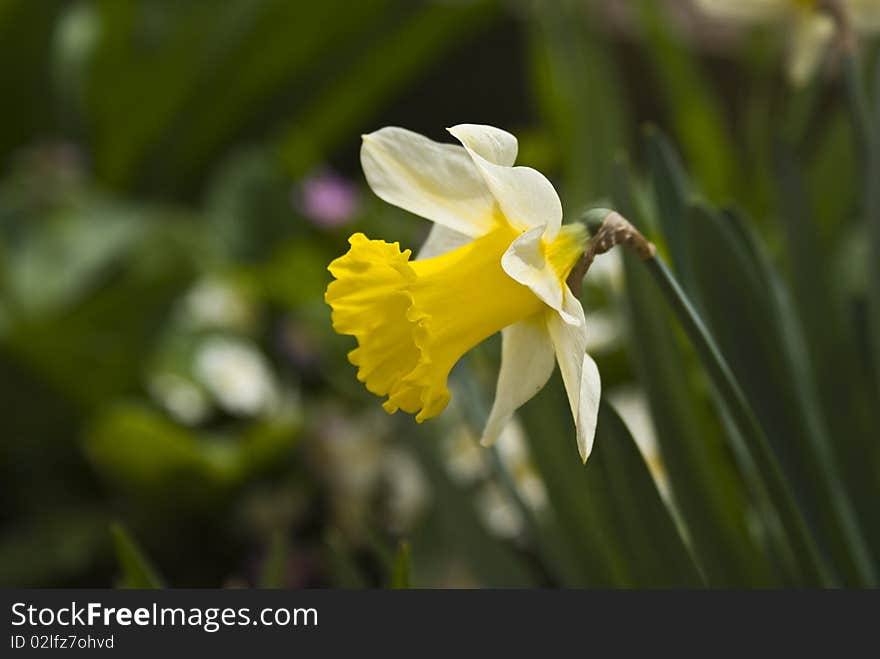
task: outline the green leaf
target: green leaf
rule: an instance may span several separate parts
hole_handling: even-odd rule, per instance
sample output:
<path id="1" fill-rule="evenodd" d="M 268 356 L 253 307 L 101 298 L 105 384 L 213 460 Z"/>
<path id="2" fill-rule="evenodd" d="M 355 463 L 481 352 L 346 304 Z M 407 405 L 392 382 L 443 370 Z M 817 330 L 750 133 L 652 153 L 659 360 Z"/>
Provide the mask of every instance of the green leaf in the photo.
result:
<path id="1" fill-rule="evenodd" d="M 193 431 L 177 425 L 163 415 L 143 405 L 129 404 L 116 404 L 101 412 L 86 433 L 86 450 L 94 465 L 108 478 L 121 487 L 155 497 L 172 497 L 179 500 L 194 496 L 200 499 L 215 491 L 217 486 L 229 482 L 235 473 L 229 445 L 202 443 Z"/>
<path id="2" fill-rule="evenodd" d="M 648 126 L 644 132 L 650 173 L 657 209 L 658 221 L 670 253 L 676 273 L 685 290 L 691 291 L 693 284 L 693 274 L 689 256 L 692 240 L 686 229 L 686 216 L 691 198 L 694 194 L 693 185 L 684 169 L 677 153 L 666 137 L 656 127 Z"/>
<path id="3" fill-rule="evenodd" d="M 744 438 L 750 458 L 756 465 L 769 496 L 778 510 L 780 519 L 790 543 L 790 556 L 794 557 L 803 583 L 815 585 L 831 585 L 835 582 L 828 566 L 819 550 L 803 512 L 796 501 L 792 486 L 783 473 L 766 435 L 710 331 L 690 300 L 660 257 L 656 256 L 643 262 L 651 273 L 659 289 L 674 312 L 693 345 L 718 393 L 722 417 L 729 418 L 736 432 L 731 434 L 732 438 Z"/>
<path id="4" fill-rule="evenodd" d="M 854 507 L 860 511 L 863 532 L 880 542 L 880 530 L 875 530 L 873 507 L 869 502 L 880 498 L 880 488 L 875 471 L 880 449 L 871 437 L 880 420 L 875 404 L 876 396 L 864 355 L 867 341 L 861 340 L 863 332 L 852 312 L 851 296 L 861 296 L 869 286 L 871 265 L 869 241 L 857 229 L 852 240 L 841 240 L 847 229 L 839 211 L 833 227 L 823 235 L 817 225 L 818 208 L 807 201 L 807 186 L 792 152 L 783 145 L 777 149 L 777 180 L 780 192 L 781 217 L 785 231 L 784 245 L 791 265 L 791 284 L 796 310 L 788 311 L 787 298 L 782 294 L 779 306 L 789 327 L 789 336 L 796 331 L 794 315 L 802 322 L 803 338 L 794 337 L 805 346 L 790 356 L 800 375 L 795 381 L 801 396 L 803 413 L 807 418 L 822 417 L 818 423 L 810 421 L 810 429 L 822 432 L 816 460 L 828 463 L 827 452 L 839 466 L 841 482 L 834 488 L 849 492 Z M 829 262 L 828 252 L 835 248 L 841 254 L 840 261 Z M 827 193 L 830 185 L 826 174 L 823 186 L 810 185 Z M 859 259 L 859 248 L 864 246 L 865 257 Z M 874 185 L 867 185 L 867 193 L 873 194 Z M 880 561 L 880 554 L 875 550 L 874 561 Z M 852 195 L 844 195 L 845 202 L 850 203 Z M 853 279 L 848 286 L 840 280 Z M 854 274 L 842 274 L 844 267 Z"/>
<path id="5" fill-rule="evenodd" d="M 21 514 L 5 523 L 0 536 L 0 588 L 30 588 L 57 587 L 61 584 L 80 582 L 83 574 L 91 573 L 99 562 L 107 557 L 107 514 L 102 508 L 85 506 L 77 502 L 67 503 L 71 498 L 70 489 L 63 493 L 67 498 L 51 499 L 56 505 L 43 505 L 29 514 Z M 32 495 L 39 490 L 39 497 L 45 497 L 47 488 L 37 490 L 18 488 Z M 55 491 L 48 496 L 58 496 Z M 41 502 L 51 500 L 41 498 Z"/>
<path id="6" fill-rule="evenodd" d="M 290 182 L 271 148 L 262 146 L 243 149 L 224 161 L 211 181 L 206 197 L 205 223 L 201 229 L 211 241 L 216 244 L 218 255 L 222 261 L 262 264 L 279 246 L 292 239 L 302 250 L 315 250 L 315 241 L 303 240 L 303 222 L 291 216 Z"/>
<path id="7" fill-rule="evenodd" d="M 706 395 L 693 379 L 689 364 L 692 358 L 679 344 L 663 301 L 653 292 L 649 275 L 632 254 L 624 258 L 631 347 L 636 372 L 647 393 L 674 502 L 682 517 L 697 561 L 709 584 L 716 587 L 770 586 L 775 584 L 766 556 L 762 555 L 747 526 L 750 509 L 749 494 L 724 444 L 723 430 L 708 412 Z M 618 166 L 616 180 L 615 207 L 625 216 L 638 225 L 637 212 L 631 200 L 628 171 Z"/>
<path id="8" fill-rule="evenodd" d="M 291 176 L 299 177 L 317 164 L 323 154 L 353 130 L 363 128 L 366 116 L 380 108 L 391 92 L 404 82 L 409 80 L 456 39 L 463 38 L 493 14 L 493 4 L 481 0 L 463 5 L 419 5 L 414 11 L 407 13 L 394 29 L 381 31 L 330 84 L 311 96 L 308 105 L 295 113 L 281 128 L 278 148 L 281 159 Z"/>
<path id="9" fill-rule="evenodd" d="M 737 154 L 717 93 L 711 86 L 692 51 L 681 38 L 675 35 L 663 8 L 653 0 L 642 0 L 639 5 L 641 22 L 649 55 L 648 60 L 653 66 L 659 81 L 659 88 L 673 119 L 677 136 L 682 144 L 685 155 L 712 199 L 728 198 L 739 188 Z"/>
<path id="10" fill-rule="evenodd" d="M 125 528 L 120 523 L 113 523 L 110 529 L 117 558 L 122 574 L 121 578 L 117 583 L 117 588 L 136 589 L 160 589 L 165 587 L 162 580 L 143 552 Z"/>
<path id="11" fill-rule="evenodd" d="M 406 542 L 401 540 L 392 567 L 390 586 L 391 589 L 410 589 L 410 545 Z"/>
<path id="12" fill-rule="evenodd" d="M 824 548 L 834 554 L 836 565 L 856 583 L 873 580 L 872 569 L 862 534 L 843 486 L 815 388 L 815 375 L 807 357 L 803 335 L 792 313 L 786 292 L 744 224 L 736 214 L 719 215 L 696 205 L 688 216 L 688 230 L 696 246 L 691 255 L 702 312 L 760 422 L 802 505 L 822 531 Z"/>
<path id="13" fill-rule="evenodd" d="M 627 427 L 613 409 L 603 404 L 601 408 L 595 448 L 585 470 L 586 496 L 600 508 L 599 514 L 612 527 L 616 538 L 617 550 L 623 553 L 635 586 L 644 587 L 695 587 L 703 583 L 688 551 Z"/>
<path id="14" fill-rule="evenodd" d="M 315 3 L 292 3 L 285 0 L 230 0 L 220 14 L 208 3 L 97 3 L 101 30 L 93 53 L 86 92 L 88 121 L 96 143 L 96 165 L 102 177 L 119 186 L 180 187 L 198 175 L 222 147 L 251 129 L 264 130 L 264 126 L 296 108 L 301 110 L 318 89 L 356 67 L 372 49 L 374 35 L 387 36 L 388 27 L 412 10 L 408 3 L 397 0 L 366 0 L 352 4 L 337 0 Z"/>
<path id="15" fill-rule="evenodd" d="M 57 128 L 53 123 L 54 100 L 49 78 L 49 50 L 46 46 L 56 26 L 56 20 L 66 4 L 57 0 L 48 0 L 37 3 L 26 0 L 4 0 L 0 5 L 0 58 L 5 62 L 16 62 L 14 66 L 4 66 L 0 72 L 0 96 L 3 100 L 3 112 L 0 124 L 0 157 L 5 163 L 13 149 L 32 142 L 35 134 L 44 134 Z"/>
<path id="16" fill-rule="evenodd" d="M 329 530 L 324 539 L 324 552 L 327 562 L 327 568 L 330 574 L 332 584 L 337 588 L 348 589 L 364 589 L 370 586 L 367 578 L 352 556 L 350 550 L 341 534 L 335 530 Z"/>
<path id="17" fill-rule="evenodd" d="M 625 261 L 634 358 L 640 378 L 646 388 L 658 433 L 658 440 L 675 502 L 687 527 L 696 558 L 711 585 L 718 587 L 770 586 L 775 584 L 770 567 L 756 545 L 748 527 L 750 511 L 749 496 L 724 444 L 722 428 L 707 415 L 706 403 L 686 366 L 690 360 L 675 339 L 668 316 L 652 292 L 649 278 L 631 255 Z"/>
<path id="18" fill-rule="evenodd" d="M 542 511 L 538 515 L 524 499 L 515 478 L 504 461 L 497 444 L 488 449 L 488 461 L 491 466 L 494 479 L 525 524 L 520 542 L 534 557 L 533 562 L 539 565 L 548 585 L 579 584 L 583 578 L 578 562 L 561 529 L 552 511 Z M 453 378 L 463 419 L 475 437 L 480 435 L 488 417 L 490 404 L 487 394 L 493 384 L 498 365 L 489 359 L 485 347 L 479 347 L 457 366 Z"/>
<path id="19" fill-rule="evenodd" d="M 258 581 L 258 587 L 266 589 L 276 589 L 285 587 L 285 574 L 290 548 L 288 537 L 284 530 L 279 529 L 272 532 Z"/>
<path id="20" fill-rule="evenodd" d="M 136 390 L 142 382 L 142 356 L 152 349 L 158 329 L 166 319 L 181 288 L 190 281 L 194 268 L 192 252 L 183 253 L 188 246 L 184 218 L 160 215 L 140 220 L 137 212 L 112 218 L 111 208 L 98 205 L 81 209 L 81 216 L 96 213 L 90 221 L 74 219 L 77 215 L 61 215 L 70 220 L 66 229 L 61 223 L 33 240 L 23 256 L 33 257 L 15 265 L 16 294 L 25 295 L 40 288 L 45 278 L 46 288 L 14 316 L 4 339 L 13 351 L 66 395 L 86 407 L 92 407 L 121 392 Z M 71 267 L 64 278 L 55 272 L 59 265 Z M 108 244 L 100 244 L 102 232 Z M 75 256 L 68 251 L 76 247 Z"/>
<path id="21" fill-rule="evenodd" d="M 812 522 L 828 529 L 823 545 L 832 547 L 838 563 L 849 566 L 851 578 L 871 581 L 871 568 L 862 534 L 843 487 L 818 397 L 814 367 L 810 362 L 803 332 L 792 311 L 788 293 L 746 225 L 736 213 L 718 214 L 692 201 L 694 195 L 672 146 L 656 130 L 647 137 L 657 204 L 666 210 L 659 217 L 666 236 L 670 237 L 671 254 L 684 287 L 701 310 L 719 348 L 761 424 L 763 434 L 772 442 L 776 459 L 781 462 Z M 755 439 L 741 426 L 753 448 Z M 800 236 L 796 245 L 804 243 L 808 238 Z"/>
<path id="22" fill-rule="evenodd" d="M 430 484 L 434 500 L 443 504 L 431 507 L 427 516 L 412 533 L 409 539 L 419 550 L 419 567 L 459 565 L 472 582 L 483 587 L 507 588 L 512 587 L 527 588 L 536 587 L 539 583 L 522 555 L 513 544 L 491 533 L 478 513 L 475 492 L 451 480 L 439 444 L 443 439 L 442 435 L 425 424 L 419 425 L 409 419 L 400 419 L 397 433 L 410 439 L 409 445 L 418 456 Z M 443 573 L 430 575 L 421 570 L 418 577 L 419 583 L 428 584 L 431 578 L 444 579 Z"/>
<path id="23" fill-rule="evenodd" d="M 225 20 L 241 18 L 234 10 L 218 13 L 207 4 L 187 3 L 171 14 L 171 4 L 155 3 L 148 5 L 114 2 L 96 2 L 100 31 L 94 47 L 85 93 L 87 121 L 93 139 L 96 168 L 102 178 L 119 187 L 131 187 L 147 150 L 161 142 L 163 132 L 179 113 L 189 95 L 195 92 L 216 34 L 223 31 Z"/>
<path id="24" fill-rule="evenodd" d="M 871 346 L 873 357 L 874 374 L 876 379 L 876 390 L 880 394 L 880 187 L 877 183 L 880 178 L 880 60 L 879 58 L 874 77 L 875 88 L 873 96 L 875 106 L 870 121 L 870 130 L 869 159 L 863 182 L 865 189 L 865 222 L 868 227 L 871 244 L 871 263 L 869 299 L 870 309 L 870 325 L 873 342 Z"/>
<path id="25" fill-rule="evenodd" d="M 531 3 L 534 19 L 528 22 L 532 73 L 539 108 L 546 120 L 562 158 L 561 166 L 564 176 L 564 207 L 578 209 L 605 192 L 610 182 L 610 172 L 606 162 L 625 145 L 628 114 L 615 61 L 599 30 L 592 23 L 589 9 L 584 3 L 565 1 L 553 3 Z"/>
<path id="26" fill-rule="evenodd" d="M 237 25 L 230 25 L 230 33 L 237 37 L 234 47 L 222 50 L 223 66 L 205 73 L 205 93 L 189 99 L 184 120 L 190 128 L 171 143 L 176 171 L 169 172 L 169 180 L 178 177 L 188 178 L 197 172 L 224 143 L 267 112 L 261 109 L 278 102 L 287 115 L 292 107 L 299 109 L 328 80 L 332 80 L 348 69 L 361 57 L 365 41 L 373 34 L 384 31 L 402 11 L 400 0 L 368 0 L 356 3 L 342 3 L 337 0 L 315 3 L 292 3 L 285 0 L 272 0 L 248 16 L 248 30 L 244 32 Z M 246 10 L 253 2 L 244 2 L 241 7 Z"/>
<path id="27" fill-rule="evenodd" d="M 130 258 L 135 247 L 149 236 L 148 222 L 151 218 L 149 213 L 104 200 L 94 199 L 84 207 L 65 208 L 40 219 L 31 218 L 24 238 L 10 255 L 8 266 L 8 280 L 9 292 L 18 310 L 30 317 L 41 315 L 71 307 L 90 291 L 100 285 L 102 276 L 110 269 Z"/>
<path id="28" fill-rule="evenodd" d="M 593 452 L 586 466 L 581 465 L 577 451 L 574 430 L 564 393 L 555 378 L 542 393 L 543 405 L 538 405 L 533 401 L 523 409 L 531 453 L 545 483 L 554 513 L 580 561 L 588 585 L 592 587 L 698 587 L 704 583 L 686 547 L 626 426 L 611 408 L 602 403 Z"/>
<path id="29" fill-rule="evenodd" d="M 176 424 L 164 415 L 144 405 L 132 403 L 117 403 L 101 411 L 86 432 L 86 451 L 95 466 L 110 480 L 123 489 L 151 497 L 155 503 L 176 504 L 205 502 L 224 489 L 234 486 L 262 471 L 283 464 L 298 436 L 297 422 L 280 418 L 253 424 L 232 435 L 200 436 L 192 429 Z"/>
<path id="30" fill-rule="evenodd" d="M 560 538 L 569 547 L 568 551 L 577 558 L 578 580 L 571 585 L 579 587 L 632 587 L 636 585 L 628 572 L 628 567 L 611 540 L 611 533 L 604 529 L 594 509 L 597 504 L 589 500 L 585 488 L 584 469 L 577 451 L 574 432 L 563 388 L 557 378 L 552 378 L 540 394 L 520 411 L 525 426 L 531 455 L 545 485 L 551 508 L 560 528 Z"/>

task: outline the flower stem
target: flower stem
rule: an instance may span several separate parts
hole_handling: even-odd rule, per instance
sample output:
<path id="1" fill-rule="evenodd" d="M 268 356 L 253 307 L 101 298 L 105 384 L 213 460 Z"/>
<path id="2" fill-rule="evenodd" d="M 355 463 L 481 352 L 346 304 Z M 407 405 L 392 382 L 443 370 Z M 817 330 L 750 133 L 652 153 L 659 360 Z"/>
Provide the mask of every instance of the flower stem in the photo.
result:
<path id="1" fill-rule="evenodd" d="M 880 107 L 876 108 L 872 117 L 868 95 L 865 90 L 860 63 L 855 53 L 850 53 L 843 61 L 846 89 L 855 141 L 862 165 L 863 213 L 870 245 L 869 273 L 869 334 L 874 340 L 870 347 L 873 355 L 873 364 L 878 390 L 880 390 L 880 186 L 877 182 L 880 175 Z M 880 64 L 878 64 L 876 77 L 878 90 L 880 89 Z M 880 105 L 880 90 L 875 101 Z"/>
<path id="2" fill-rule="evenodd" d="M 656 251 L 655 246 L 644 238 L 640 232 L 634 228 L 632 224 L 616 212 L 604 209 L 594 209 L 586 214 L 582 220 L 590 230 L 593 224 L 598 225 L 583 255 L 571 271 L 567 282 L 569 287 L 576 296 L 580 297 L 583 278 L 597 256 L 603 254 L 618 245 L 625 245 L 635 251 L 643 260 L 652 258 Z"/>

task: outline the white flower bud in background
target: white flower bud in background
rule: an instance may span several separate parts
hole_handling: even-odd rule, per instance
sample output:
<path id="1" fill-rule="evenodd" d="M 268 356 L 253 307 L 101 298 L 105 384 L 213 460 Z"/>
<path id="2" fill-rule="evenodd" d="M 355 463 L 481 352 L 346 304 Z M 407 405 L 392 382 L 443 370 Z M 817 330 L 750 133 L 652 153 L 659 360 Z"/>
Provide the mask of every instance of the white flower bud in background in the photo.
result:
<path id="1" fill-rule="evenodd" d="M 520 498 L 528 507 L 537 512 L 546 507 L 547 503 L 547 496 L 544 484 L 532 462 L 529 454 L 524 431 L 520 423 L 514 418 L 505 428 L 499 438 L 498 450 L 500 458 L 505 469 L 510 475 Z"/>
<path id="2" fill-rule="evenodd" d="M 490 482 L 482 487 L 476 498 L 476 509 L 489 531 L 498 536 L 511 539 L 519 537 L 524 529 L 524 521 L 520 512 L 513 502 L 497 484 Z"/>
<path id="3" fill-rule="evenodd" d="M 181 423 L 192 426 L 201 423 L 209 414 L 211 407 L 210 403 L 202 390 L 188 379 L 174 373 L 162 372 L 153 376 L 148 383 L 150 393 L 168 412 L 174 418 Z"/>
<path id="4" fill-rule="evenodd" d="M 586 348 L 589 353 L 601 354 L 617 349 L 624 334 L 624 323 L 616 305 L 605 306 L 598 308 L 592 308 L 586 336 Z M 600 258 L 594 260 L 590 265 L 589 276 L 584 281 L 584 288 L 608 292 L 621 296 L 625 288 L 625 281 L 622 251 L 610 250 Z"/>
<path id="5" fill-rule="evenodd" d="M 587 350 L 592 353 L 601 354 L 611 351 L 619 345 L 624 329 L 620 316 L 612 310 L 608 309 L 595 310 L 591 313 L 589 329 L 587 335 Z"/>
<path id="6" fill-rule="evenodd" d="M 272 412 L 279 403 L 278 389 L 266 358 L 253 345 L 244 341 L 225 337 L 212 337 L 205 340 L 198 348 L 194 360 L 194 371 L 201 384 L 212 394 L 220 406 L 230 413 L 243 416 L 253 416 Z"/>
<path id="7" fill-rule="evenodd" d="M 618 413 L 625 422 L 643 457 L 662 497 L 668 502 L 670 497 L 668 478 L 659 448 L 656 434 L 647 400 L 642 390 L 634 386 L 621 386 L 613 389 L 607 393 L 606 400 Z"/>
<path id="8" fill-rule="evenodd" d="M 469 431 L 465 425 L 459 425 L 448 433 L 442 441 L 442 448 L 446 469 L 451 479 L 459 486 L 468 486 L 487 477 L 490 471 L 486 449 L 479 445 L 474 435 Z"/>
<path id="9" fill-rule="evenodd" d="M 835 35 L 836 25 L 826 3 L 810 0 L 694 0 L 695 5 L 708 16 L 735 25 L 749 26 L 760 24 L 776 24 L 784 31 L 788 40 L 787 67 L 788 76 L 793 85 L 802 86 L 808 83 L 818 71 L 827 55 Z M 880 29 L 880 0 L 839 0 L 838 8 L 855 33 L 864 37 L 876 34 Z"/>
<path id="10" fill-rule="evenodd" d="M 522 501 L 536 512 L 544 508 L 548 502 L 544 484 L 531 461 L 524 431 L 518 420 L 515 418 L 505 425 L 498 438 L 497 451 L 504 469 L 510 477 Z M 449 432 L 442 443 L 443 456 L 447 472 L 453 482 L 462 487 L 469 487 L 486 481 L 496 476 L 493 472 L 488 453 L 485 448 L 480 446 L 475 435 L 463 424 L 456 427 Z"/>
<path id="11" fill-rule="evenodd" d="M 322 475 L 328 487 L 335 523 L 349 538 L 358 538 L 371 515 L 372 506 L 379 505 L 381 517 L 393 533 L 406 533 L 417 522 L 430 500 L 430 486 L 421 468 L 412 453 L 403 447 L 391 445 L 389 441 L 389 425 L 384 414 L 367 411 L 352 419 L 334 405 L 318 412 L 316 441 L 309 443 L 310 455 L 316 468 Z"/>
<path id="12" fill-rule="evenodd" d="M 183 318 L 190 326 L 200 329 L 225 329 L 245 332 L 253 328 L 255 312 L 247 298 L 235 286 L 213 277 L 199 281 L 187 294 L 183 303 Z"/>
<path id="13" fill-rule="evenodd" d="M 328 487 L 335 523 L 348 537 L 354 537 L 360 532 L 363 521 L 367 516 L 372 500 L 372 494 L 381 476 L 387 426 L 383 417 L 372 413 L 364 413 L 355 418 L 349 418 L 344 411 L 333 406 L 319 412 L 316 428 L 318 432 L 317 440 L 309 444 L 316 469 L 321 473 Z"/>
<path id="14" fill-rule="evenodd" d="M 385 451 L 383 469 L 384 482 L 387 488 L 386 510 L 388 517 L 388 524 L 392 531 L 402 533 L 412 528 L 425 509 L 430 499 L 430 489 L 425 476 L 417 461 L 409 451 L 399 447 Z"/>
<path id="15" fill-rule="evenodd" d="M 591 263 L 589 271 L 589 277 L 585 280 L 585 284 L 604 290 L 610 290 L 621 294 L 625 289 L 625 281 L 623 255 L 619 250 L 610 250 Z M 593 317 L 591 312 L 590 321 L 590 331 L 592 331 Z"/>

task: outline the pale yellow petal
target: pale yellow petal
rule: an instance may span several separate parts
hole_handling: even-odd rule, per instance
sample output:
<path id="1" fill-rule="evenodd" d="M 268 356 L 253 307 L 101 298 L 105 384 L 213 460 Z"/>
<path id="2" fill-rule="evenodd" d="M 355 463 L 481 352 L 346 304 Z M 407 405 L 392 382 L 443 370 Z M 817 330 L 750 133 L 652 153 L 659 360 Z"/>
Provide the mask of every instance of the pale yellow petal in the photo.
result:
<path id="1" fill-rule="evenodd" d="M 548 326 L 565 386 L 572 415 L 575 421 L 578 451 L 583 461 L 587 460 L 592 449 L 598 411 L 598 404 L 600 392 L 600 383 L 598 371 L 593 360 L 586 355 L 586 327 L 583 309 L 578 299 L 566 287 L 563 306 L 567 315 L 575 317 L 579 324 L 575 325 L 565 321 L 560 314 L 548 314 Z"/>
<path id="2" fill-rule="evenodd" d="M 512 418 L 514 412 L 542 389 L 553 372 L 555 362 L 553 345 L 548 332 L 543 312 L 537 315 L 508 327 L 502 333 L 502 360 L 497 382 L 495 399 L 482 436 L 482 443 L 487 446 L 495 442 Z"/>
<path id="3" fill-rule="evenodd" d="M 589 354 L 585 352 L 582 370 L 581 385 L 577 423 L 577 437 L 579 453 L 584 463 L 589 458 L 593 447 L 598 418 L 599 405 L 601 393 L 601 381 L 599 371 L 595 362 Z"/>
<path id="4" fill-rule="evenodd" d="M 564 314 L 563 306 L 563 290 L 558 277 L 549 264 L 542 248 L 542 236 L 544 232 L 544 226 L 539 226 L 527 231 L 515 239 L 502 257 L 502 267 L 509 276 L 521 284 L 528 287 L 547 305 L 558 312 Z"/>
<path id="5" fill-rule="evenodd" d="M 789 47 L 788 72 L 789 78 L 794 86 L 802 86 L 809 82 L 820 66 L 827 53 L 828 47 L 833 37 L 835 29 L 833 19 L 824 14 L 804 12 L 799 12 L 793 21 Z"/>
<path id="6" fill-rule="evenodd" d="M 508 151 L 501 147 L 488 149 L 487 144 L 497 142 L 497 128 L 463 125 L 449 129 L 450 133 L 460 140 L 469 153 L 498 204 L 503 215 L 512 226 L 523 231 L 539 226 L 544 228 L 544 237 L 548 240 L 553 240 L 558 232 L 562 222 L 562 207 L 561 202 L 552 184 L 543 174 L 531 168 L 499 165 L 482 156 L 479 150 L 488 151 L 494 156 L 508 155 Z M 478 129 L 483 128 L 482 134 Z"/>
<path id="7" fill-rule="evenodd" d="M 473 124 L 460 124 L 448 130 L 469 148 L 486 160 L 496 165 L 510 167 L 514 165 L 518 151 L 518 143 L 516 137 L 506 131 L 492 126 Z"/>
<path id="8" fill-rule="evenodd" d="M 486 235 L 497 223 L 497 204 L 482 175 L 465 149 L 456 145 L 439 143 L 406 129 L 395 127 L 388 127 L 364 136 L 361 151 L 361 162 L 368 183 L 377 196 L 389 203 L 471 237 Z"/>
<path id="9" fill-rule="evenodd" d="M 705 14 L 719 20 L 743 24 L 754 24 L 783 19 L 790 15 L 795 8 L 793 0 L 694 0 L 696 6 Z"/>

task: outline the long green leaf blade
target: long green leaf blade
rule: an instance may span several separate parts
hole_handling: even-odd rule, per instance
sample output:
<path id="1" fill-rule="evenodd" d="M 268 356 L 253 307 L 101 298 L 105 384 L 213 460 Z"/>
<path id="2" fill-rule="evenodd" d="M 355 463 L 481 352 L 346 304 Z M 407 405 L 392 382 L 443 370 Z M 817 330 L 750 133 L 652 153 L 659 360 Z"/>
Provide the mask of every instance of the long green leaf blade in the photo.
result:
<path id="1" fill-rule="evenodd" d="M 120 580 L 117 585 L 121 588 L 136 589 L 157 589 L 164 588 L 163 582 L 155 569 L 127 530 L 121 524 L 113 523 L 110 530 L 116 554 L 122 573 Z"/>
<path id="2" fill-rule="evenodd" d="M 400 542 L 392 567 L 391 578 L 390 585 L 391 589 L 410 589 L 410 547 L 408 542 Z"/>

